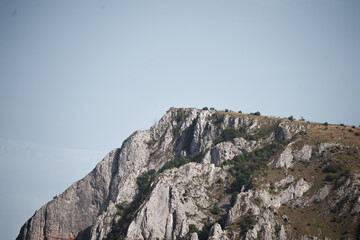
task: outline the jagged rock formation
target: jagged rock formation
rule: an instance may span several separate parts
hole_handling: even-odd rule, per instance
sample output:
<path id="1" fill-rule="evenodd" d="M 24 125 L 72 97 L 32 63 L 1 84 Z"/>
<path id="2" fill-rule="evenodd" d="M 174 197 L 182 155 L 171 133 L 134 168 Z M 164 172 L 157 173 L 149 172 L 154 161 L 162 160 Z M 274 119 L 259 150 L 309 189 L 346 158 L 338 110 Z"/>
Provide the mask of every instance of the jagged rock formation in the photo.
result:
<path id="1" fill-rule="evenodd" d="M 324 126 L 320 124 L 211 110 L 187 109 L 170 109 L 150 130 L 134 132 L 124 143 L 121 148 L 111 151 L 86 177 L 70 186 L 66 191 L 42 207 L 24 224 L 17 239 L 176 239 L 180 238 L 196 240 L 209 239 L 331 239 L 360 237 L 360 164 L 359 155 L 360 137 L 356 133 L 360 131 L 346 126 Z"/>

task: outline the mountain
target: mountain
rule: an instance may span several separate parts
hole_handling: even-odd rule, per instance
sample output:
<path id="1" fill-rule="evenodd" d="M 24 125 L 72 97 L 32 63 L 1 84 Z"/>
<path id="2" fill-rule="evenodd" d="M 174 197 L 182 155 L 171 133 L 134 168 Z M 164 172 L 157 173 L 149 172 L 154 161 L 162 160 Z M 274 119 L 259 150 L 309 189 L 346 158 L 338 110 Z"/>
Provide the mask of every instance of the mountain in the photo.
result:
<path id="1" fill-rule="evenodd" d="M 17 240 L 46 239 L 191 239 L 346 239 L 360 239 L 360 127 L 311 122 L 262 116 L 258 113 L 248 114 L 202 109 L 171 109 L 149 130 L 134 132 L 119 149 L 114 149 L 85 177 L 72 185 L 64 192 L 37 211 L 21 228 Z"/>

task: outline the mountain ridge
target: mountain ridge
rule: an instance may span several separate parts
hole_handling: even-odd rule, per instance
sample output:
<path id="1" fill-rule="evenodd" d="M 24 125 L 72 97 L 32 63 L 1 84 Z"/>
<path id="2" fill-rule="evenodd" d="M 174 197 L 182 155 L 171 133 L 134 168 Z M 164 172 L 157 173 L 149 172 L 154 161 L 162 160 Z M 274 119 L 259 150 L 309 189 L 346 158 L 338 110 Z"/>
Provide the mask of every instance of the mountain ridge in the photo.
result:
<path id="1" fill-rule="evenodd" d="M 353 127 L 300 121 L 233 112 L 190 108 L 171 108 L 150 130 L 136 131 L 118 148 L 110 152 L 87 176 L 71 185 L 66 191 L 42 207 L 23 226 L 17 239 L 173 239 L 177 238 L 200 239 L 255 239 L 259 237 L 266 239 L 292 239 L 315 237 L 335 239 L 342 233 L 328 233 L 324 223 L 333 223 L 325 217 L 320 219 L 309 219 L 304 227 L 302 222 L 293 227 L 293 213 L 290 209 L 306 210 L 314 204 L 318 205 L 343 202 L 343 211 L 351 215 L 336 227 L 343 230 L 345 223 L 352 227 L 343 235 L 352 238 L 357 237 L 358 221 L 356 214 L 360 212 L 360 193 L 355 188 L 360 185 L 358 177 L 359 173 L 359 128 Z M 350 197 L 346 201 L 342 199 L 327 202 L 327 197 L 342 186 Z M 337 164 L 338 156 L 345 152 L 346 162 Z M 315 232 L 326 229 L 326 235 Z M 328 162 L 324 162 L 325 157 L 331 158 Z M 316 173 L 319 177 L 310 178 Z M 356 169 L 350 169 L 351 163 Z M 313 194 L 307 198 L 309 191 Z M 350 217 L 354 222 L 349 223 Z M 352 210 L 348 207 L 352 204 Z"/>

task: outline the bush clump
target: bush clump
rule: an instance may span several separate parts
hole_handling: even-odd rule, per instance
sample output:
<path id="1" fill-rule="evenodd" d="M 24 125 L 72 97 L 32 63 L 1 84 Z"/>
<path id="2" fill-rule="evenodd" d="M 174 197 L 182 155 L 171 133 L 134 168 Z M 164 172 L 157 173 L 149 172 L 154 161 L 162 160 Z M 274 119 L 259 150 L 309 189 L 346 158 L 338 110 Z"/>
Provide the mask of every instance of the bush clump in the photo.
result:
<path id="1" fill-rule="evenodd" d="M 197 225 L 191 224 L 189 226 L 189 233 L 191 234 L 192 233 L 196 233 L 194 232 L 198 233 L 199 231 L 197 227 L 195 226 Z"/>
<path id="2" fill-rule="evenodd" d="M 252 115 L 259 116 L 262 114 L 258 111 L 257 111 Z"/>
<path id="3" fill-rule="evenodd" d="M 140 193 L 147 192 L 149 189 L 151 184 L 155 177 L 155 170 L 151 170 L 147 172 L 145 172 L 142 174 L 137 178 L 137 182 L 138 188 Z"/>
<path id="4" fill-rule="evenodd" d="M 213 142 L 214 144 L 215 145 L 221 142 L 227 141 L 231 141 L 232 139 L 240 137 L 244 137 L 244 135 L 246 127 L 247 126 L 243 125 L 245 127 L 238 130 L 236 129 L 225 129 L 221 135 L 215 138 Z"/>
<path id="5" fill-rule="evenodd" d="M 227 162 L 233 165 L 231 173 L 236 179 L 231 185 L 231 189 L 234 193 L 235 191 L 240 192 L 244 186 L 245 191 L 252 188 L 253 185 L 251 175 L 252 177 L 253 173 L 260 170 L 272 156 L 276 154 L 283 146 L 279 143 L 272 143 L 260 149 L 256 149 L 255 151 L 235 156 L 233 159 Z"/>
<path id="6" fill-rule="evenodd" d="M 198 152 L 188 157 L 174 158 L 164 164 L 163 166 L 159 171 L 160 173 L 168 169 L 177 168 L 190 162 L 196 162 L 200 163 L 203 155 L 202 152 Z"/>
<path id="7" fill-rule="evenodd" d="M 254 224 L 256 223 L 255 217 L 253 216 L 246 216 L 246 217 L 239 221 L 238 225 L 239 225 L 241 231 L 240 233 L 241 235 L 245 234 L 248 230 L 252 229 Z"/>
<path id="8" fill-rule="evenodd" d="M 288 117 L 288 120 L 293 121 L 296 119 L 291 115 L 292 116 Z"/>
<path id="9" fill-rule="evenodd" d="M 339 164 L 331 164 L 327 166 L 321 171 L 324 173 L 337 173 L 341 171 L 342 171 L 343 167 Z"/>
<path id="10" fill-rule="evenodd" d="M 123 216 L 125 212 L 129 205 L 129 203 L 125 201 L 126 202 L 119 203 L 115 205 L 116 209 L 118 215 Z"/>
<path id="11" fill-rule="evenodd" d="M 219 205 L 215 204 L 212 210 L 212 213 L 216 215 L 220 214 L 221 210 L 218 206 Z"/>
<path id="12" fill-rule="evenodd" d="M 177 114 L 176 119 L 177 123 L 181 122 L 185 117 L 185 113 L 184 112 L 182 109 L 178 109 L 180 110 L 177 110 Z"/>
<path id="13" fill-rule="evenodd" d="M 331 182 L 338 180 L 340 177 L 340 175 L 339 174 L 329 173 L 325 176 L 324 181 Z"/>

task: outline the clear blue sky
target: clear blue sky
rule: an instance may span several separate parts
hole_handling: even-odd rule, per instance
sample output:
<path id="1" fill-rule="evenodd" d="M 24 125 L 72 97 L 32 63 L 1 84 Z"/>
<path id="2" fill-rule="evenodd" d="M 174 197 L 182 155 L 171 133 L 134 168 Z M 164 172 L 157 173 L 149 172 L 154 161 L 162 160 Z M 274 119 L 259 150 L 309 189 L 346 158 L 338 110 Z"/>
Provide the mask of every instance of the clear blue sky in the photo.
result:
<path id="1" fill-rule="evenodd" d="M 122 141 L 135 130 L 148 128 L 165 113 L 169 107 L 212 107 L 247 112 L 259 111 L 263 114 L 284 117 L 292 115 L 314 121 L 355 125 L 360 124 L 360 5 L 359 0 L 295 0 L 179 1 L 61 0 L 0 0 L 0 136 L 4 148 L 16 142 L 21 150 L 26 142 L 43 146 L 38 149 L 84 149 L 84 156 L 92 152 L 104 153 L 121 146 Z M 63 161 L 64 169 L 72 163 L 73 157 Z M 7 158 L 0 154 L 2 166 L 8 166 Z M 29 156 L 28 162 L 38 162 L 36 156 Z M 92 161 L 81 170 L 94 168 Z M 33 211 L 50 199 L 44 199 Z M 20 220 L 20 226 L 31 214 Z M 52 178 L 42 171 L 43 177 Z"/>

